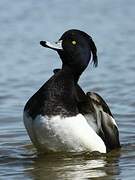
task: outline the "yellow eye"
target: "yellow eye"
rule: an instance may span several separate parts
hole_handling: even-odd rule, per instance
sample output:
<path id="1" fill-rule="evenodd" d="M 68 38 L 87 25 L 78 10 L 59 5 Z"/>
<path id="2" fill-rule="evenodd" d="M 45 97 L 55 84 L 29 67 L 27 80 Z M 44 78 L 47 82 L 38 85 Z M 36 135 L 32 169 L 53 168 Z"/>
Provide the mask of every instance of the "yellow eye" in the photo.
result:
<path id="1" fill-rule="evenodd" d="M 72 42 L 73 45 L 76 45 L 77 43 L 74 39 Z"/>

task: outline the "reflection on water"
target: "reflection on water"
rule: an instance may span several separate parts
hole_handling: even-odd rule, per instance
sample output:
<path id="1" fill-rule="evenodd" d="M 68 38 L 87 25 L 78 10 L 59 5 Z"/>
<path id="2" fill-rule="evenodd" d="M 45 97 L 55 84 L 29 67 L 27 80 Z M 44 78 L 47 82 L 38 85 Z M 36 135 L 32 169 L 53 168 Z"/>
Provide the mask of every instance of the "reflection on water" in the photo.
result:
<path id="1" fill-rule="evenodd" d="M 50 179 L 109 179 L 113 180 L 121 179 L 134 180 L 135 164 L 135 130 L 134 126 L 135 118 L 135 82 L 134 78 L 135 68 L 135 63 L 134 59 L 135 55 L 135 18 L 134 14 L 135 6 L 135 0 L 124 0 L 104 0 L 100 1 L 96 0 L 82 0 L 66 1 L 58 0 L 42 1 L 26 0 L 20 1 L 0 0 L 0 59 L 1 63 L 0 76 L 0 179 Z M 57 154 L 39 155 L 31 144 L 23 125 L 22 114 L 24 105 L 30 96 L 36 92 L 39 88 L 52 74 L 54 69 L 60 67 L 61 63 L 56 52 L 41 48 L 39 44 L 40 40 L 48 40 L 53 41 L 58 39 L 64 31 L 71 28 L 75 28 L 83 30 L 92 35 L 98 49 L 99 63 L 99 67 L 95 69 L 89 66 L 80 79 L 80 84 L 85 91 L 95 91 L 105 98 L 112 110 L 117 121 L 120 131 L 120 139 L 122 146 L 122 150 L 117 150 L 106 155 L 101 155 Z"/>
<path id="2" fill-rule="evenodd" d="M 49 175 L 53 180 L 53 178 L 57 179 L 62 178 L 74 179 L 94 177 L 101 177 L 106 176 L 106 171 L 105 173 L 104 167 L 106 163 L 104 160 L 105 159 L 95 159 L 89 160 L 81 158 L 62 158 L 64 159 L 57 158 L 59 159 L 54 159 L 55 161 L 55 163 L 52 161 L 48 163 L 46 163 L 46 159 L 45 159 L 41 161 L 41 160 L 35 163 L 35 165 L 34 169 L 38 167 L 40 169 L 38 173 L 40 175 L 43 177 L 47 177 Z M 47 170 L 49 167 L 49 172 L 47 172 Z M 51 158 L 47 159 L 50 160 L 50 159 Z M 36 175 L 37 177 L 37 172 Z M 57 164 L 56 162 L 57 160 Z M 50 175 L 51 173 L 51 177 Z"/>
<path id="3" fill-rule="evenodd" d="M 48 175 L 50 179 L 61 179 L 59 178 L 66 179 L 64 178 L 71 179 L 81 179 L 93 177 L 103 177 L 107 175 L 105 171 L 104 167 L 106 163 L 104 160 L 105 159 L 95 159 L 91 160 L 85 159 L 81 158 L 67 158 L 59 159 L 61 158 L 55 159 L 50 161 L 50 157 L 49 160 L 48 158 L 41 160 L 41 159 L 37 161 L 34 165 L 34 169 L 33 174 L 35 178 L 39 176 L 42 177 L 46 177 L 47 179 Z M 39 169 L 36 172 L 35 174 L 35 169 Z M 49 162 L 47 162 L 48 159 Z M 56 162 L 57 160 L 57 164 Z"/>
<path id="4" fill-rule="evenodd" d="M 13 158 L 14 157 L 9 158 L 5 157 L 1 163 L 2 167 L 1 172 L 5 173 L 4 168 L 5 170 L 8 162 L 8 166 L 10 166 L 8 175 L 9 175 L 13 178 L 17 176 L 19 178 L 23 177 L 21 173 L 19 172 L 24 172 L 25 176 L 33 179 L 39 179 L 44 177 L 44 179 L 78 179 L 95 178 L 99 179 L 106 178 L 111 178 L 119 175 L 120 174 L 119 163 L 120 152 L 118 151 L 111 153 L 107 155 L 103 155 L 99 154 L 95 155 L 87 154 L 53 154 L 43 155 L 37 156 L 37 152 L 32 152 L 32 147 L 24 147 L 21 149 L 23 152 L 27 150 L 27 154 L 23 154 L 19 157 Z M 11 166 L 13 171 L 16 167 L 16 174 L 12 173 L 11 172 L 10 167 L 11 169 Z M 16 166 L 18 164 L 17 168 Z M 30 153 L 31 150 L 31 155 Z"/>

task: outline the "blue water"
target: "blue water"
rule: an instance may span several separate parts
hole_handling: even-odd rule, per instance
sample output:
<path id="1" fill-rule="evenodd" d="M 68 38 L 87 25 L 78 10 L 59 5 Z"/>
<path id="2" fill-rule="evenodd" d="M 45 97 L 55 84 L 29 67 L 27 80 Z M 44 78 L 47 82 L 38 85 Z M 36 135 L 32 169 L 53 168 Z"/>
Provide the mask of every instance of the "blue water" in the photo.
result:
<path id="1" fill-rule="evenodd" d="M 1 0 L 0 3 L 0 93 L 0 179 L 52 179 L 117 179 L 121 179 L 134 180 L 135 164 L 135 78 L 135 20 L 135 0 L 104 0 L 100 1 L 96 0 L 76 0 L 72 1 L 52 0 L 46 1 L 22 0 Z M 39 44 L 40 40 L 46 40 L 55 41 L 61 36 L 64 31 L 75 28 L 85 31 L 93 37 L 98 49 L 99 65 L 96 69 L 89 65 L 87 69 L 83 74 L 79 82 L 85 91 L 94 91 L 98 93 L 105 99 L 112 110 L 119 127 L 120 133 L 120 140 L 123 148 L 119 151 L 113 152 L 106 156 L 92 156 L 86 155 L 82 156 L 74 154 L 65 155 L 57 154 L 40 157 L 32 145 L 24 127 L 22 118 L 23 108 L 26 102 L 52 74 L 53 69 L 61 67 L 61 63 L 57 53 L 50 50 L 42 48 Z"/>

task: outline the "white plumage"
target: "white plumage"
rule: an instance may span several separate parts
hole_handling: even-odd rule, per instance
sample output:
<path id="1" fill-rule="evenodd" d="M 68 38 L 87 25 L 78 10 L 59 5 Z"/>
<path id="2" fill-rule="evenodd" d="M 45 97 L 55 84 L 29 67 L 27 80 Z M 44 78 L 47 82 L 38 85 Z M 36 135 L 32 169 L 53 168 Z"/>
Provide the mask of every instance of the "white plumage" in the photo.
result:
<path id="1" fill-rule="evenodd" d="M 63 118 L 59 116 L 54 116 L 50 118 L 46 116 L 38 115 L 33 121 L 32 118 L 28 116 L 28 114 L 24 112 L 24 122 L 29 135 L 34 144 L 45 151 L 51 151 L 62 152 L 60 151 L 69 152 L 85 152 L 89 151 L 90 152 L 94 151 L 98 151 L 102 153 L 106 153 L 106 147 L 103 141 L 96 133 L 88 123 L 86 119 L 80 114 L 74 117 L 69 117 Z"/>

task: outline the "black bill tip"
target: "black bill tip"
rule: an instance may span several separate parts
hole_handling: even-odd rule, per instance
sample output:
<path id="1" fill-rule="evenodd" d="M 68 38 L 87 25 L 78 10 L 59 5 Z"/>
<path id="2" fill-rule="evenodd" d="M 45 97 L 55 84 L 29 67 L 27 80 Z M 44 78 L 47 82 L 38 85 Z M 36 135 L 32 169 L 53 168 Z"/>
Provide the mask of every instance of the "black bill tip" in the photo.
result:
<path id="1" fill-rule="evenodd" d="M 46 42 L 47 41 L 40 41 L 40 45 L 44 46 L 42 47 L 47 47 Z"/>

